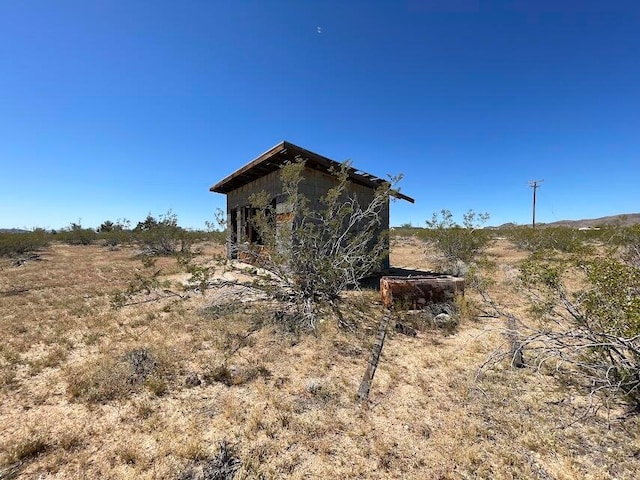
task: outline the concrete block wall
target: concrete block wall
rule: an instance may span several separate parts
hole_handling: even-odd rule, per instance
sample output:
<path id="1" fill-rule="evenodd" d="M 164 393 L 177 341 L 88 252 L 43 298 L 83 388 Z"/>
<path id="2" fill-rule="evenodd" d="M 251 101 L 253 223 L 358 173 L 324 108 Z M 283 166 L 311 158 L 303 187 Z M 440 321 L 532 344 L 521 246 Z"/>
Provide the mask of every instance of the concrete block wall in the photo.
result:
<path id="1" fill-rule="evenodd" d="M 280 171 L 274 171 L 227 194 L 227 211 L 228 219 L 231 219 L 231 210 L 237 210 L 236 229 L 238 239 L 245 239 L 246 229 L 246 220 L 244 216 L 244 207 L 249 206 L 249 198 L 252 194 L 264 191 L 271 198 L 275 198 L 279 201 L 285 201 L 282 196 L 282 183 L 280 179 Z M 306 167 L 303 173 L 303 179 L 300 183 L 300 190 L 309 200 L 311 208 L 322 208 L 320 200 L 330 188 L 336 187 L 337 179 L 331 175 Z M 348 192 L 349 196 L 355 194 L 361 206 L 367 206 L 373 198 L 375 192 L 371 188 L 350 182 Z M 389 208 L 388 203 L 381 212 L 381 221 L 380 234 L 388 232 L 389 224 Z M 276 203 L 276 214 L 286 214 L 283 203 Z M 389 266 L 388 256 L 383 262 L 381 269 L 386 270 Z M 232 248 L 230 244 L 229 251 L 230 256 Z"/>

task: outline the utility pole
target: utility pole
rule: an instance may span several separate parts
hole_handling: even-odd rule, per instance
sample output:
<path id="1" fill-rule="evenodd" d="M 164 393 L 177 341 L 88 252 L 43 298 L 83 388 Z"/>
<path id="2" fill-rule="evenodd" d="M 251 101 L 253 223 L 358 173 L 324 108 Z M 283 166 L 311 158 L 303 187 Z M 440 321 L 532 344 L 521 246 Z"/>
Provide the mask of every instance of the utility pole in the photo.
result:
<path id="1" fill-rule="evenodd" d="M 540 186 L 539 184 L 543 182 L 545 180 L 536 180 L 534 181 L 530 181 L 529 184 L 530 187 L 533 188 L 533 215 L 532 228 L 535 229 L 535 224 L 536 202 L 536 191 Z"/>

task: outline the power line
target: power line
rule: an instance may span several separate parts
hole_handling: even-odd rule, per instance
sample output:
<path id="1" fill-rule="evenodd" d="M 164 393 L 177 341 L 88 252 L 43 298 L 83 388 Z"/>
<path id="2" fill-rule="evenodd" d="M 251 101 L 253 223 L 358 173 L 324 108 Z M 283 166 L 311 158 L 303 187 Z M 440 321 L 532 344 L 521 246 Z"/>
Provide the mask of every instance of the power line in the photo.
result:
<path id="1" fill-rule="evenodd" d="M 529 187 L 533 188 L 533 213 L 532 228 L 536 229 L 535 228 L 535 224 L 536 204 L 536 192 L 538 187 L 539 189 L 540 185 L 540 183 L 544 182 L 544 180 L 537 180 L 533 181 L 529 181 Z"/>

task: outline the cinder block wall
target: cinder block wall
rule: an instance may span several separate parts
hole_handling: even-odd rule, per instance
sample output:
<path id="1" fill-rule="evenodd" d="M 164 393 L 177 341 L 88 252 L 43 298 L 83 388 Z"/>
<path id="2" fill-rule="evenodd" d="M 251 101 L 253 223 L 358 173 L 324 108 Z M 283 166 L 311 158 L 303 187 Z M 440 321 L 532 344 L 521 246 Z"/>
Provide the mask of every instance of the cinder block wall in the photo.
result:
<path id="1" fill-rule="evenodd" d="M 304 179 L 301 183 L 300 187 L 302 192 L 309 198 L 312 207 L 321 208 L 320 200 L 330 188 L 336 187 L 337 182 L 336 178 L 326 173 L 321 172 L 317 170 L 306 168 L 304 174 Z M 348 189 L 349 195 L 355 194 L 361 206 L 364 207 L 370 203 L 373 199 L 375 191 L 368 187 L 350 182 Z M 379 234 L 384 234 L 388 232 L 389 228 L 389 203 L 381 210 L 381 225 Z M 385 271 L 389 269 L 389 259 L 388 254 L 383 260 L 380 270 Z M 389 250 L 388 237 L 387 238 L 387 251 Z M 371 243 L 375 243 L 376 239 Z"/>
<path id="2" fill-rule="evenodd" d="M 252 194 L 265 191 L 271 199 L 282 193 L 282 183 L 280 179 L 280 171 L 274 171 L 227 194 L 227 215 L 230 220 L 232 210 L 249 205 L 249 198 Z M 300 183 L 300 190 L 309 200 L 311 208 L 321 208 L 320 200 L 330 188 L 336 187 L 337 179 L 331 175 L 306 167 L 303 173 L 303 179 Z M 349 195 L 355 194 L 360 204 L 364 206 L 371 202 L 375 192 L 370 188 L 350 182 L 349 189 Z M 381 212 L 381 222 L 380 235 L 389 231 L 389 207 L 388 202 Z M 243 226 L 239 224 L 241 219 L 238 215 L 237 233 L 241 239 L 244 234 Z M 389 268 L 389 260 L 387 255 L 380 269 L 385 270 Z"/>

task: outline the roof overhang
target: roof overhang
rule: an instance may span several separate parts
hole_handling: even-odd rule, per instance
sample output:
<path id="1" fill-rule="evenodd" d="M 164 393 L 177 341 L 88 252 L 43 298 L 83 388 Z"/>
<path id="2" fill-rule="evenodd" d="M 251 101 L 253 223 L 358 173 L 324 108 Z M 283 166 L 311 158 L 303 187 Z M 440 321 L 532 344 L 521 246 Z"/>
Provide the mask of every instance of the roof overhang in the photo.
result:
<path id="1" fill-rule="evenodd" d="M 340 168 L 342 164 L 336 161 L 322 156 L 288 142 L 283 141 L 262 154 L 255 159 L 211 187 L 209 191 L 225 194 L 281 168 L 287 163 L 300 159 L 305 161 L 308 167 L 328 173 L 333 170 Z M 350 167 L 348 173 L 350 181 L 374 189 L 388 181 Z M 391 191 L 392 196 L 414 204 L 415 200 L 397 191 Z"/>

